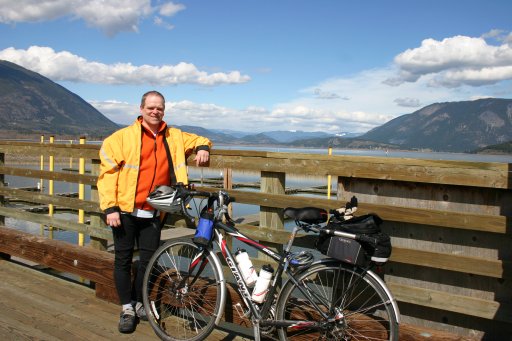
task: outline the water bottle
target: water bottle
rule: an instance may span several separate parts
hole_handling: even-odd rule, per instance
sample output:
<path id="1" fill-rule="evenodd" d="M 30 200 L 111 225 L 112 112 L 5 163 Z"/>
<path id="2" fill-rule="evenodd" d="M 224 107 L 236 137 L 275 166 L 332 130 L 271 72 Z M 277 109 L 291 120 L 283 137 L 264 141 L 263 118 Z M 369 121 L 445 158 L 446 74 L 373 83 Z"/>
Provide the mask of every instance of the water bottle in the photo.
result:
<path id="1" fill-rule="evenodd" d="M 205 208 L 201 213 L 196 232 L 193 239 L 194 243 L 195 243 L 201 246 L 208 246 L 212 238 L 213 228 L 213 211 L 211 208 L 207 209 Z"/>
<path id="2" fill-rule="evenodd" d="M 254 286 L 258 278 L 256 271 L 253 266 L 252 262 L 249 257 L 247 252 L 243 249 L 238 249 L 235 254 L 235 258 L 242 274 L 244 280 L 247 286 L 250 287 Z"/>
<path id="3" fill-rule="evenodd" d="M 268 289 L 274 270 L 270 265 L 264 265 L 260 271 L 259 276 L 252 294 L 252 300 L 258 303 L 262 303 L 265 299 Z"/>

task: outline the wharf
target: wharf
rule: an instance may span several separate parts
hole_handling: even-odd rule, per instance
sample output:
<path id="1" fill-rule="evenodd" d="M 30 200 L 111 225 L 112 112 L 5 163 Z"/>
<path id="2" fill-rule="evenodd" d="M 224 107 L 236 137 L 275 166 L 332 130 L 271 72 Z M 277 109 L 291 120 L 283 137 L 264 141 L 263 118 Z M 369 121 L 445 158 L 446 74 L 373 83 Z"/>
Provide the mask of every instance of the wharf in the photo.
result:
<path id="1" fill-rule="evenodd" d="M 149 340 L 159 340 L 147 321 L 139 323 L 136 330 L 133 334 L 122 334 L 117 331 L 117 325 L 119 317 L 119 306 L 96 297 L 93 289 L 81 284 L 69 281 L 41 271 L 34 267 L 19 262 L 0 260 L 0 272 L 2 280 L 0 282 L 0 340 L 134 340 L 142 341 Z M 229 331 L 217 329 L 207 340 L 232 340 L 236 341 L 251 340 L 249 336 L 243 337 Z"/>

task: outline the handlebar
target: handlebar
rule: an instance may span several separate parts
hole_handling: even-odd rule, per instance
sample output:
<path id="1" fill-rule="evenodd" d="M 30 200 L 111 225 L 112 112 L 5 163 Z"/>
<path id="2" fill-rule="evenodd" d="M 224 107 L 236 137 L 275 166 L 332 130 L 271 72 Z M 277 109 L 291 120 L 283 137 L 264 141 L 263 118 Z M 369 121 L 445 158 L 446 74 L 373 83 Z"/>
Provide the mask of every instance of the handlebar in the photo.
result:
<path id="1" fill-rule="evenodd" d="M 184 185 L 180 183 L 176 185 L 176 186 L 180 193 L 179 196 L 184 199 L 181 203 L 181 210 L 185 216 L 187 216 L 193 223 L 197 217 L 192 216 L 188 211 L 186 203 L 190 200 L 185 200 L 186 198 L 190 199 L 198 196 L 202 197 L 211 198 L 218 203 L 219 207 L 223 208 L 225 206 L 234 201 L 234 198 L 229 196 L 227 192 L 220 190 L 218 192 L 198 191 L 192 188 L 191 185 Z M 226 217 L 230 220 L 229 216 Z"/>

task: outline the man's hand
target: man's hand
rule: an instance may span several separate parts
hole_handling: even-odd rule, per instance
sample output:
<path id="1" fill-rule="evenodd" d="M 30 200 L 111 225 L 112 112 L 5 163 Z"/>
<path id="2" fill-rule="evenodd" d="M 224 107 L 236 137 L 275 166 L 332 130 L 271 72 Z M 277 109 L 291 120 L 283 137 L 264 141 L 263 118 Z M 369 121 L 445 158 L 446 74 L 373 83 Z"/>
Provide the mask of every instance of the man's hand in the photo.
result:
<path id="1" fill-rule="evenodd" d="M 113 212 L 106 215 L 106 224 L 114 228 L 116 227 L 120 227 L 121 226 L 120 213 L 118 212 Z"/>
<path id="2" fill-rule="evenodd" d="M 196 162 L 196 166 L 204 166 L 208 165 L 209 161 L 209 151 L 203 150 L 199 150 L 198 152 L 197 150 L 196 156 L 194 159 Z"/>

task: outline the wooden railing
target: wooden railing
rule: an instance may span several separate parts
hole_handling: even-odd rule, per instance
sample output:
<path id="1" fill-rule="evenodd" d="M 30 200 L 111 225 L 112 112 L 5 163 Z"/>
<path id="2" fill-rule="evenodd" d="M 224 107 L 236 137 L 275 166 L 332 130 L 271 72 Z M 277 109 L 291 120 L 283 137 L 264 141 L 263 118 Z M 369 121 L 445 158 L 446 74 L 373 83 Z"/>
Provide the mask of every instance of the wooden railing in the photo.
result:
<path id="1" fill-rule="evenodd" d="M 358 215 L 374 211 L 384 219 L 383 229 L 392 236 L 393 250 L 390 262 L 385 267 L 385 280 L 398 301 L 405 322 L 449 331 L 464 335 L 493 335 L 498 332 L 510 333 L 512 329 L 511 266 L 512 164 L 457 161 L 426 160 L 384 157 L 340 156 L 213 149 L 210 167 L 222 170 L 229 175 L 232 170 L 259 172 L 261 187 L 259 193 L 229 189 L 230 179 L 226 179 L 225 185 L 238 202 L 260 206 L 259 226 L 241 224 L 240 229 L 248 235 L 278 247 L 286 242 L 289 234 L 283 228 L 282 208 L 288 207 L 313 206 L 327 208 L 339 208 L 355 194 L 360 201 Z M 0 198 L 15 198 L 29 202 L 84 210 L 91 221 L 87 224 L 27 212 L 22 209 L 0 206 L 0 215 L 11 217 L 83 233 L 90 236 L 95 247 L 105 247 L 111 232 L 105 228 L 97 201 L 96 180 L 98 169 L 98 145 L 28 143 L 0 141 L 0 177 L 8 175 L 83 184 L 91 188 L 91 201 L 67 198 L 0 185 Z M 4 163 L 6 155 L 52 155 L 57 158 L 85 158 L 92 174 L 86 175 L 30 169 L 20 164 Z M 337 177 L 337 199 L 285 195 L 286 178 L 292 175 Z M 314 236 L 299 237 L 298 246 L 313 247 Z M 258 267 L 268 259 L 254 260 Z M 205 186 L 199 189 L 212 190 L 219 189 Z"/>

